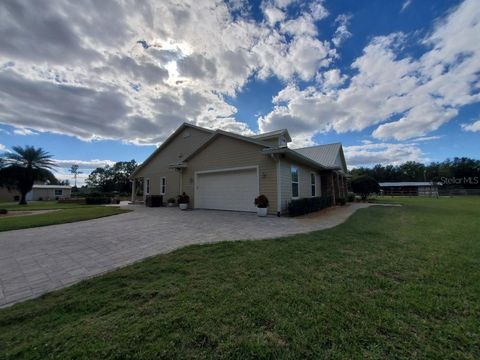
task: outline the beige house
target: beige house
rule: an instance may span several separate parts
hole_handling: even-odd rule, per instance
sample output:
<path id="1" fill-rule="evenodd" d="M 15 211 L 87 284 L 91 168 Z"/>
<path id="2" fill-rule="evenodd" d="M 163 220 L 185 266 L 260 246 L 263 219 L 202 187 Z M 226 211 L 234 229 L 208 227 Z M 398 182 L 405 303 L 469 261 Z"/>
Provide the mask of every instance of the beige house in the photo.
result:
<path id="1" fill-rule="evenodd" d="M 263 193 L 269 200 L 268 213 L 279 215 L 287 211 L 288 203 L 293 199 L 309 197 L 330 196 L 335 201 L 346 196 L 346 164 L 341 144 L 322 145 L 299 149 L 289 149 L 288 144 L 291 140 L 289 132 L 285 129 L 248 137 L 221 130 L 215 131 L 184 123 L 136 169 L 132 176 L 132 201 L 138 201 L 135 195 L 137 183 L 143 180 L 143 195 L 163 195 L 163 202 L 184 192 L 191 197 L 190 208 L 244 211 L 255 211 L 254 198 Z"/>
<path id="2" fill-rule="evenodd" d="M 70 198 L 71 194 L 71 186 L 57 185 L 47 185 L 35 184 L 30 192 L 26 194 L 26 201 L 52 200 L 56 200 L 66 198 Z"/>

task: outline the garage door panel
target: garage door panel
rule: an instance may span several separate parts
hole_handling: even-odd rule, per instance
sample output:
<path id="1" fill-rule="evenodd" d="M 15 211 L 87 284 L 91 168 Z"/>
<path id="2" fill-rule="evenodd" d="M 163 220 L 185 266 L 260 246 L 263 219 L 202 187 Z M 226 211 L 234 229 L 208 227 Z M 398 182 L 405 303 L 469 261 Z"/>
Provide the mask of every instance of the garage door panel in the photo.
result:
<path id="1" fill-rule="evenodd" d="M 257 211 L 253 203 L 254 199 L 258 194 L 258 179 L 256 169 L 247 169 L 245 170 L 226 171 L 207 173 L 203 173 L 197 174 L 196 195 L 195 208 L 242 211 Z"/>

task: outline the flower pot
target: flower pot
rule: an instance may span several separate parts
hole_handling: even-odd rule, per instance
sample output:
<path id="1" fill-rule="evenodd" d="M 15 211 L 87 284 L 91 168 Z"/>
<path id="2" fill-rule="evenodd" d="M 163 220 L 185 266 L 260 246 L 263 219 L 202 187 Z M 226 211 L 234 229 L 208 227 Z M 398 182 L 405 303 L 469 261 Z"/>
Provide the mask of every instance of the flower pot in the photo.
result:
<path id="1" fill-rule="evenodd" d="M 188 207 L 188 203 L 180 203 L 179 206 L 181 210 L 186 210 Z"/>
<path id="2" fill-rule="evenodd" d="M 167 203 L 168 207 L 174 207 L 175 205 L 175 203 Z"/>
<path id="3" fill-rule="evenodd" d="M 267 216 L 267 208 L 261 208 L 257 207 L 257 215 L 261 217 L 263 217 Z"/>

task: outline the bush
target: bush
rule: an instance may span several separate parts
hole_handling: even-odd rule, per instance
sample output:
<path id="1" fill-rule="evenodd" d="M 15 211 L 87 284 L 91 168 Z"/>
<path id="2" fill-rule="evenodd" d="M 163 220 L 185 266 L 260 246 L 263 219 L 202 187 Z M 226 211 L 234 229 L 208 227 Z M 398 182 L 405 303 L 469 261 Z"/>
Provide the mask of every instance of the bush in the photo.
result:
<path id="1" fill-rule="evenodd" d="M 180 204 L 188 204 L 190 200 L 189 196 L 184 192 L 183 192 L 181 196 L 180 194 L 177 198 L 177 202 Z"/>
<path id="2" fill-rule="evenodd" d="M 349 192 L 347 196 L 347 201 L 350 202 L 354 202 L 355 200 L 355 193 L 351 192 Z"/>
<path id="3" fill-rule="evenodd" d="M 259 195 L 259 196 L 255 198 L 254 203 L 258 208 L 267 208 L 269 204 L 268 198 L 264 195 Z"/>
<path id="4" fill-rule="evenodd" d="M 289 201 L 288 208 L 289 216 L 297 216 L 306 214 L 317 211 L 332 206 L 333 202 L 333 198 L 329 196 L 327 197 L 317 197 L 305 198 Z"/>
<path id="5" fill-rule="evenodd" d="M 111 202 L 111 198 L 107 197 L 98 197 L 94 196 L 96 197 L 86 197 L 85 200 L 85 204 L 90 205 L 97 205 L 110 204 Z"/>
<path id="6" fill-rule="evenodd" d="M 159 207 L 163 206 L 163 196 L 161 195 L 147 195 L 145 201 L 145 205 L 148 207 Z"/>
<path id="7" fill-rule="evenodd" d="M 356 177 L 352 180 L 351 184 L 353 192 L 361 196 L 362 200 L 366 200 L 369 195 L 373 193 L 379 193 L 380 189 L 378 182 L 373 178 L 369 176 L 364 175 Z"/>
<path id="8" fill-rule="evenodd" d="M 336 200 L 336 201 L 338 205 L 342 206 L 346 205 L 346 199 L 342 197 L 341 197 Z"/>
<path id="9" fill-rule="evenodd" d="M 171 204 L 175 204 L 176 201 L 175 198 L 170 198 L 166 201 Z"/>
<path id="10" fill-rule="evenodd" d="M 0 215 L 3 215 L 8 214 L 8 210 L 6 209 L 0 209 Z"/>

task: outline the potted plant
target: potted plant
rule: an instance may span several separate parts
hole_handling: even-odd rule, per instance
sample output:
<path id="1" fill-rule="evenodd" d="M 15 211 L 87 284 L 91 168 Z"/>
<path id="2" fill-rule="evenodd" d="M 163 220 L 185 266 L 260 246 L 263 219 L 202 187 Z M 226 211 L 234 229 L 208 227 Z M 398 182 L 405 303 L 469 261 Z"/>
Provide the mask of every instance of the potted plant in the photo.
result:
<path id="1" fill-rule="evenodd" d="M 167 201 L 168 207 L 172 207 L 174 206 L 176 202 L 175 198 L 169 198 Z"/>
<path id="2" fill-rule="evenodd" d="M 257 215 L 261 217 L 263 217 L 267 216 L 267 210 L 269 203 L 269 202 L 266 196 L 264 195 L 258 195 L 260 196 L 256 197 L 254 203 L 257 207 Z"/>
<path id="3" fill-rule="evenodd" d="M 180 194 L 177 198 L 177 201 L 181 210 L 186 210 L 188 207 L 189 201 L 190 199 L 188 195 L 187 196 L 185 192 L 183 192 L 181 196 Z"/>

